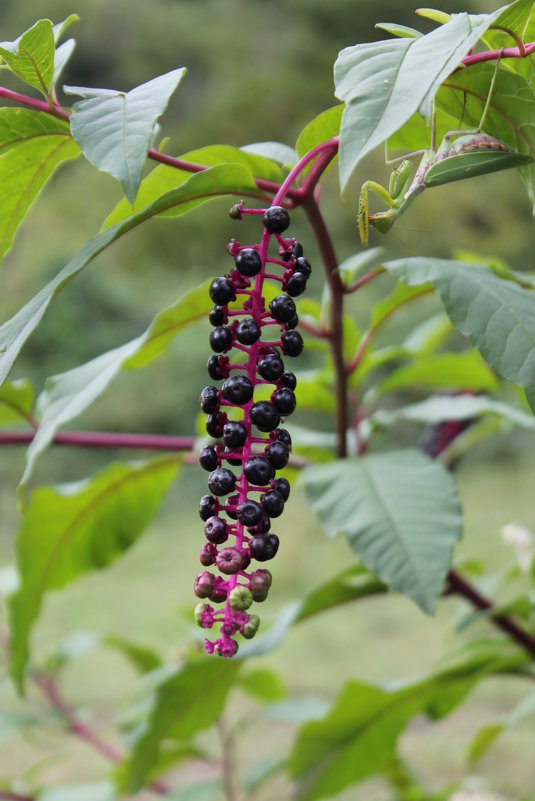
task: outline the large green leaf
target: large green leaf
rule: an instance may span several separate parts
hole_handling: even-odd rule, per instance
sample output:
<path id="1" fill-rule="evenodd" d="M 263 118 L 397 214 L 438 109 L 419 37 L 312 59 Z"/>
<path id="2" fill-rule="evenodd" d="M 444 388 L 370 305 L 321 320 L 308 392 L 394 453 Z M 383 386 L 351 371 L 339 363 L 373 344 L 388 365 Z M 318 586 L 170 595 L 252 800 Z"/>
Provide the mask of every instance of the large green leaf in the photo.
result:
<path id="1" fill-rule="evenodd" d="M 362 565 L 356 564 L 345 569 L 334 577 L 308 593 L 302 601 L 297 617 L 296 622 L 304 620 L 314 615 L 340 605 L 373 595 L 382 594 L 387 591 L 387 587 Z"/>
<path id="2" fill-rule="evenodd" d="M 168 192 L 145 209 L 91 239 L 73 259 L 36 295 L 28 302 L 8 321 L 0 326 L 0 385 L 3 383 L 24 343 L 41 320 L 54 297 L 67 285 L 70 280 L 107 247 L 126 233 L 141 223 L 174 207 L 177 214 L 184 214 L 208 200 L 221 195 L 232 194 L 239 194 L 256 189 L 251 172 L 242 166 L 231 164 L 218 166 L 190 176 L 184 184 Z"/>
<path id="3" fill-rule="evenodd" d="M 226 145 L 213 145 L 186 153 L 180 156 L 181 160 L 207 167 L 212 167 L 218 165 L 238 165 L 250 171 L 252 176 L 279 183 L 284 180 L 285 175 L 279 166 L 272 161 L 256 153 L 247 152 L 242 148 L 238 148 Z M 142 209 L 151 204 L 163 194 L 184 183 L 191 176 L 191 172 L 162 164 L 152 170 L 142 182 L 136 200 L 136 209 Z M 125 219 L 130 215 L 132 210 L 127 201 L 122 199 L 110 213 L 103 224 L 103 230 Z M 175 216 L 175 211 L 171 209 L 165 212 L 165 216 Z M 258 191 L 254 183 L 254 190 Z"/>
<path id="4" fill-rule="evenodd" d="M 0 390 L 0 428 L 15 423 L 23 422 L 33 424 L 32 412 L 34 403 L 35 395 L 33 387 L 28 380 L 20 380 L 13 382 L 6 382 Z"/>
<path id="5" fill-rule="evenodd" d="M 502 11 L 497 11 L 493 14 L 473 16 L 464 13 L 455 15 L 448 23 L 419 38 L 404 38 L 357 45 L 341 51 L 335 65 L 336 96 L 346 103 L 341 125 L 339 161 L 341 185 L 343 190 L 360 160 L 374 148 L 386 140 L 419 110 L 423 117 L 429 117 L 432 100 L 440 85 L 481 37 Z"/>
<path id="6" fill-rule="evenodd" d="M 301 158 L 319 144 L 339 135 L 343 109 L 345 107 L 341 104 L 328 109 L 320 114 L 309 123 L 301 132 L 298 137 L 296 144 L 297 155 Z M 310 164 L 306 170 L 310 169 Z"/>
<path id="7" fill-rule="evenodd" d="M 29 654 L 28 639 L 32 625 L 38 616 L 44 594 L 51 590 L 61 588 L 88 571 L 105 567 L 136 542 L 158 507 L 168 486 L 175 476 L 178 468 L 178 457 L 168 457 L 134 465 L 114 464 L 88 480 L 54 487 L 41 487 L 35 490 L 21 524 L 17 539 L 18 564 L 20 573 L 20 588 L 10 599 L 11 673 L 18 685 L 22 687 L 23 675 Z"/>
<path id="8" fill-rule="evenodd" d="M 519 667 L 526 658 L 521 654 L 505 658 L 469 660 L 465 663 L 402 686 L 386 687 L 354 681 L 345 686 L 329 713 L 323 720 L 306 723 L 299 731 L 289 758 L 289 773 L 299 784 L 297 798 L 301 801 L 313 801 L 320 798 L 333 796 L 345 787 L 385 768 L 394 754 L 397 740 L 411 719 L 417 715 L 424 714 L 434 719 L 443 717 L 451 712 L 484 677 L 511 668 Z"/>
<path id="9" fill-rule="evenodd" d="M 123 367 L 133 369 L 144 367 L 161 354 L 176 335 L 189 325 L 207 314 L 211 306 L 208 290 L 209 283 L 205 282 L 201 286 L 191 290 L 172 306 L 158 313 L 144 333 L 126 344 L 105 353 L 87 363 L 61 374 L 46 379 L 45 389 L 38 399 L 41 420 L 35 436 L 27 450 L 25 470 L 21 480 L 21 487 L 27 483 L 33 471 L 38 457 L 50 444 L 59 428 L 80 415 L 103 393 Z"/>
<path id="10" fill-rule="evenodd" d="M 16 231 L 35 199 L 58 165 L 63 161 L 75 158 L 80 152 L 78 146 L 71 137 L 68 123 L 44 113 L 31 111 L 27 109 L 3 108 L 0 111 L 0 259 L 10 248 Z"/>
<path id="11" fill-rule="evenodd" d="M 137 792 L 143 785 L 152 768 L 157 762 L 162 744 L 168 740 L 187 742 L 198 732 L 211 726 L 222 713 L 227 694 L 235 680 L 242 663 L 239 659 L 223 660 L 205 657 L 184 664 L 177 672 L 158 686 L 154 703 L 147 723 L 134 746 L 130 759 L 124 766 L 124 778 L 127 792 L 132 793 Z"/>
<path id="12" fill-rule="evenodd" d="M 120 181 L 127 199 L 133 206 L 139 187 L 148 151 L 153 139 L 157 120 L 165 110 L 171 96 L 186 72 L 184 67 L 162 75 L 125 93 L 113 90 L 66 86 L 64 92 L 81 96 L 82 100 L 74 103 L 70 120 L 72 133 L 87 159 L 99 169 L 112 175 Z"/>
<path id="13" fill-rule="evenodd" d="M 472 350 L 461 353 L 444 353 L 419 356 L 409 363 L 392 371 L 386 378 L 379 382 L 370 390 L 368 398 L 372 399 L 395 389 L 405 388 L 426 387 L 481 391 L 495 391 L 498 387 L 498 383 L 494 374 L 489 368 L 477 351 Z"/>
<path id="14" fill-rule="evenodd" d="M 535 91 L 533 87 L 532 75 L 528 78 L 505 68 L 500 68 L 496 74 L 494 64 L 483 63 L 474 65 L 451 76 L 437 95 L 437 104 L 458 120 L 462 118 L 465 125 L 475 127 L 479 126 L 484 105 L 492 81 L 494 80 L 492 95 L 484 123 L 485 132 L 503 141 L 513 150 L 530 156 L 534 159 L 534 163 L 518 168 L 525 183 L 532 203 L 535 208 Z"/>
<path id="15" fill-rule="evenodd" d="M 525 388 L 535 387 L 535 293 L 515 282 L 498 277 L 485 266 L 471 263 L 423 258 L 408 258 L 386 263 L 385 267 L 394 275 L 410 285 L 417 285 L 430 280 L 434 283 L 453 325 L 465 335 L 479 350 L 488 363 L 499 375 Z"/>
<path id="16" fill-rule="evenodd" d="M 462 521 L 460 504 L 453 478 L 441 464 L 426 457 L 419 450 L 408 449 L 392 452 L 373 454 L 358 459 L 342 460 L 305 469 L 301 477 L 311 506 L 329 537 L 343 531 L 350 545 L 363 564 L 385 583 L 409 597 L 428 613 L 433 611 L 442 592 L 444 580 L 451 565 L 453 545 L 462 535 Z"/>
<path id="17" fill-rule="evenodd" d="M 31 86 L 39 90 L 46 96 L 54 74 L 54 61 L 55 43 L 52 22 L 46 18 L 36 23 L 16 40 L 12 42 L 0 42 L 0 56 L 14 73 Z"/>

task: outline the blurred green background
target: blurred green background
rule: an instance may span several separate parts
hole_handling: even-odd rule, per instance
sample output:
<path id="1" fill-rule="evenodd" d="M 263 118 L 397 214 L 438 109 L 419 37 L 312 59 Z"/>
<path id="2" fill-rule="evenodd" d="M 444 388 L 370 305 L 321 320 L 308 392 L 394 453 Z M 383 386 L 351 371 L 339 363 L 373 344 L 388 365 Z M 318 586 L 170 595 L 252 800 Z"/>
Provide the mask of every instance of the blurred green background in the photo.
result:
<path id="1" fill-rule="evenodd" d="M 273 140 L 293 145 L 301 129 L 316 115 L 334 104 L 332 66 L 340 48 L 384 36 L 373 25 L 380 20 L 429 29 L 426 21 L 414 17 L 415 4 L 393 0 L 192 0 L 87 0 L 76 5 L 66 0 L 3 0 L 0 12 L 0 39 L 13 40 L 40 16 L 59 21 L 75 10 L 82 20 L 69 31 L 79 43 L 64 76 L 64 84 L 128 89 L 183 65 L 189 69 L 163 120 L 162 135 L 169 138 L 165 151 L 176 155 L 212 143 L 244 144 Z M 226 241 L 237 232 L 227 213 L 229 200 L 217 200 L 177 221 L 153 221 L 121 240 L 82 273 L 58 297 L 14 369 L 13 377 L 31 377 L 39 391 L 46 376 L 66 370 L 140 334 L 157 311 L 203 280 L 227 269 Z M 178 656 L 193 631 L 188 620 L 201 533 L 195 505 L 205 489 L 202 471 L 188 467 L 143 541 L 114 567 L 47 599 L 34 641 L 39 654 L 77 628 L 117 633 L 160 648 L 170 660 Z M 333 697 L 344 680 L 354 676 L 373 680 L 415 675 L 433 662 L 453 640 L 452 617 L 458 610 L 456 601 L 445 601 L 436 621 L 425 618 L 401 598 L 386 598 L 330 613 L 295 630 L 266 663 L 279 669 L 291 690 Z M 532 269 L 533 217 L 519 176 L 506 172 L 428 193 L 424 202 L 416 202 L 385 242 L 376 234 L 372 244 L 386 244 L 389 255 L 452 255 L 452 247 L 503 258 L 517 269 Z M 120 196 L 119 185 L 80 159 L 59 171 L 31 212 L 3 266 L 0 281 L 0 319 L 6 319 L 55 274 L 96 231 Z M 194 430 L 200 388 L 207 383 L 204 367 L 208 353 L 207 323 L 199 323 L 178 339 L 162 359 L 143 371 L 122 374 L 99 402 L 79 422 L 79 428 L 188 434 Z M 466 538 L 459 554 L 469 557 L 484 552 L 490 568 L 497 568 L 512 556 L 499 541 L 499 527 L 513 520 L 534 527 L 532 489 L 535 472 L 532 443 L 527 437 L 511 436 L 477 452 L 460 467 L 459 481 L 467 514 Z M 327 542 L 298 490 L 278 528 L 284 544 L 273 570 L 275 581 L 262 625 L 274 619 L 280 606 L 336 572 L 353 558 L 344 541 Z M 429 725 L 419 721 L 403 742 L 403 750 L 433 787 L 460 778 L 465 770 L 464 751 L 476 726 L 508 710 L 521 689 L 513 683 L 488 683 L 464 709 L 429 733 Z M 3 739 L 0 778 L 21 776 L 37 762 L 43 782 L 83 781 L 105 774 L 106 765 L 77 743 L 66 744 L 54 724 L 51 730 Z M 67 669 L 66 690 L 73 702 L 95 707 L 99 721 L 106 727 L 112 710 L 121 710 L 132 697 L 133 674 L 115 654 L 98 653 Z M 533 791 L 533 733 L 527 726 L 504 737 L 474 774 L 473 784 L 515 796 Z M 334 169 L 326 183 L 321 203 L 341 260 L 359 249 L 355 220 L 356 200 L 361 182 L 370 176 L 384 183 L 389 173 L 380 152 L 367 159 L 341 201 Z M 24 465 L 22 448 L 4 448 L 0 460 L 2 516 L 0 563 L 11 563 L 17 520 L 15 487 Z M 54 449 L 41 462 L 36 481 L 48 483 L 87 476 L 109 461 L 110 453 Z M 254 732 L 266 754 L 283 752 L 290 728 L 264 725 Z M 320 262 L 301 214 L 295 213 L 291 225 L 316 267 Z M 500 3 L 475 0 L 433 4 L 444 10 L 493 11 Z M 388 797 L 379 781 L 341 797 L 371 801 Z M 417 441 L 419 431 L 397 431 L 395 444 Z M 263 798 L 287 798 L 287 789 L 275 784 Z M 179 782 L 194 778 L 200 770 L 179 770 Z M 311 290 L 319 296 L 322 281 L 317 268 Z M 23 708 L 4 689 L 6 708 Z M 44 714 L 44 704 L 35 697 L 31 714 Z M 414 321 L 414 309 L 398 325 Z"/>

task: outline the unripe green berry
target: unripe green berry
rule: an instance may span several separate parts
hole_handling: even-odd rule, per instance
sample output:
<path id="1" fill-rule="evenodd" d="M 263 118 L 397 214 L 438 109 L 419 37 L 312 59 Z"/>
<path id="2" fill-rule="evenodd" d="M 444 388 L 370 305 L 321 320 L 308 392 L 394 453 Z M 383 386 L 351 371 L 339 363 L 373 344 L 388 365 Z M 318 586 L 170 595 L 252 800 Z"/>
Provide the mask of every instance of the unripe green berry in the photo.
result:
<path id="1" fill-rule="evenodd" d="M 253 601 L 253 596 L 251 592 L 247 587 L 241 586 L 235 586 L 228 595 L 228 600 L 230 605 L 233 609 L 243 611 L 249 608 Z"/>
<path id="2" fill-rule="evenodd" d="M 243 636 L 247 639 L 252 639 L 255 635 L 259 627 L 260 622 L 260 618 L 256 615 L 251 615 L 249 620 L 243 627 L 242 632 Z"/>

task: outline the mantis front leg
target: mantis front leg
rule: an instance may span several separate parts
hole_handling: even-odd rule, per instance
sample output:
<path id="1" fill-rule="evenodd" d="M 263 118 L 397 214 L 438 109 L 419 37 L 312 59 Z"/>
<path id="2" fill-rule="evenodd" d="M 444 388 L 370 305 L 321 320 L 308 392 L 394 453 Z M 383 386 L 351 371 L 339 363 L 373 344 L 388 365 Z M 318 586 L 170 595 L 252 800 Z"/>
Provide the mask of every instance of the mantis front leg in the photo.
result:
<path id="1" fill-rule="evenodd" d="M 373 181 L 366 181 L 363 185 L 359 196 L 358 217 L 358 224 L 361 243 L 365 248 L 368 244 L 369 238 L 369 222 L 382 232 L 386 232 L 391 226 L 395 218 L 399 213 L 405 202 L 403 194 L 408 186 L 411 168 L 411 162 L 405 159 L 396 170 L 391 173 L 388 191 L 381 185 Z M 390 207 L 390 211 L 369 215 L 368 191 L 374 192 L 379 197 Z"/>

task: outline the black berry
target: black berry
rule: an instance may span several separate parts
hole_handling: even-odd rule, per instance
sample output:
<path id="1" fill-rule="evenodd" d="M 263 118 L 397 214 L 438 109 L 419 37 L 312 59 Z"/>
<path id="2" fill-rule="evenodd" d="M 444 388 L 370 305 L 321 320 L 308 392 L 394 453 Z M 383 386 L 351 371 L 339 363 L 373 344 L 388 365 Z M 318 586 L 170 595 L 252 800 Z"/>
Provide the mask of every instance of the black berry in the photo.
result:
<path id="1" fill-rule="evenodd" d="M 207 416 L 206 421 L 206 430 L 209 435 L 214 438 L 220 438 L 222 435 L 224 426 L 227 421 L 227 416 L 223 413 L 214 413 Z"/>
<path id="2" fill-rule="evenodd" d="M 262 264 L 259 252 L 251 248 L 243 248 L 238 254 L 236 258 L 236 266 L 240 273 L 245 276 L 250 277 L 257 275 L 260 272 Z"/>
<path id="3" fill-rule="evenodd" d="M 291 390 L 295 390 L 297 385 L 297 381 L 296 377 L 294 373 L 290 371 L 285 371 L 281 377 L 281 381 L 284 386 Z"/>
<path id="4" fill-rule="evenodd" d="M 279 322 L 289 322 L 296 313 L 295 303 L 289 295 L 283 294 L 277 296 L 270 302 L 269 307 L 272 318 Z"/>
<path id="5" fill-rule="evenodd" d="M 217 507 L 217 501 L 214 497 L 209 495 L 205 495 L 200 499 L 199 506 L 199 514 L 202 520 L 205 521 L 214 514 L 215 510 Z"/>
<path id="6" fill-rule="evenodd" d="M 294 392 L 287 388 L 283 387 L 283 388 L 278 389 L 272 394 L 271 399 L 275 407 L 280 414 L 286 416 L 292 414 L 296 406 L 296 398 Z"/>
<path id="7" fill-rule="evenodd" d="M 296 297 L 300 295 L 305 291 L 307 283 L 307 276 L 301 272 L 296 272 L 291 276 L 289 277 L 284 288 L 290 297 Z"/>
<path id="8" fill-rule="evenodd" d="M 211 310 L 209 314 L 209 322 L 214 326 L 220 326 L 228 322 L 228 318 L 224 311 L 223 307 L 215 305 Z"/>
<path id="9" fill-rule="evenodd" d="M 219 394 L 217 388 L 213 386 L 208 386 L 203 389 L 200 396 L 200 405 L 203 412 L 210 414 L 217 411 L 219 407 Z"/>
<path id="10" fill-rule="evenodd" d="M 250 415 L 251 419 L 257 428 L 262 432 L 268 432 L 274 430 L 278 425 L 280 421 L 280 416 L 274 405 L 267 401 L 259 401 L 251 407 Z"/>
<path id="11" fill-rule="evenodd" d="M 291 357 L 295 357 L 299 356 L 303 349 L 304 345 L 303 340 L 299 332 L 291 329 L 290 331 L 284 332 L 281 338 L 282 349 L 285 354 Z"/>
<path id="12" fill-rule="evenodd" d="M 266 449 L 266 455 L 269 460 L 275 469 L 282 469 L 287 465 L 289 458 L 289 452 L 288 448 L 284 443 L 275 441 L 271 443 Z"/>
<path id="13" fill-rule="evenodd" d="M 246 427 L 242 422 L 234 421 L 230 421 L 223 427 L 223 440 L 225 445 L 231 449 L 237 449 L 243 446 L 247 438 L 248 432 Z"/>
<path id="14" fill-rule="evenodd" d="M 247 480 L 250 484 L 257 486 L 267 486 L 275 474 L 275 470 L 273 466 L 267 458 L 260 456 L 253 456 L 244 463 L 244 473 Z"/>
<path id="15" fill-rule="evenodd" d="M 235 405 L 240 406 L 249 402 L 253 396 L 254 388 L 252 383 L 246 376 L 240 375 L 235 375 L 226 380 L 222 388 L 222 394 L 225 399 Z"/>
<path id="16" fill-rule="evenodd" d="M 230 329 L 226 326 L 217 326 L 211 333 L 209 337 L 210 347 L 217 353 L 223 352 L 231 348 L 233 339 Z"/>
<path id="17" fill-rule="evenodd" d="M 200 450 L 199 461 L 201 467 L 209 472 L 215 470 L 218 466 L 219 462 L 218 455 L 214 447 L 206 445 Z"/>
<path id="18" fill-rule="evenodd" d="M 279 517 L 282 513 L 284 509 L 284 501 L 281 495 L 276 490 L 272 489 L 262 495 L 261 504 L 263 511 L 268 515 L 273 518 Z"/>
<path id="19" fill-rule="evenodd" d="M 301 255 L 301 256 L 297 258 L 294 267 L 294 273 L 300 273 L 304 274 L 308 278 L 311 274 L 311 265 L 309 261 Z"/>
<path id="20" fill-rule="evenodd" d="M 216 516 L 212 516 L 204 523 L 204 532 L 208 541 L 214 544 L 220 544 L 226 541 L 228 538 L 227 526 L 225 520 Z"/>
<path id="21" fill-rule="evenodd" d="M 275 432 L 276 438 L 278 441 L 284 443 L 291 450 L 292 442 L 291 437 L 289 433 L 286 429 L 280 428 Z"/>
<path id="22" fill-rule="evenodd" d="M 280 494 L 284 501 L 288 500 L 290 493 L 290 485 L 287 479 L 282 477 L 280 477 L 275 479 L 272 483 L 273 488 Z"/>
<path id="23" fill-rule="evenodd" d="M 235 290 L 233 284 L 227 277 L 223 276 L 214 279 L 211 283 L 209 290 L 209 294 L 211 299 L 216 305 L 223 306 L 227 305 L 235 296 Z"/>
<path id="24" fill-rule="evenodd" d="M 282 206 L 272 206 L 264 212 L 263 221 L 264 226 L 269 233 L 275 234 L 279 234 L 285 231 L 290 226 L 290 217 L 287 211 Z"/>
<path id="25" fill-rule="evenodd" d="M 268 354 L 259 359 L 257 365 L 257 369 L 262 378 L 268 381 L 275 381 L 279 379 L 284 372 L 284 365 L 279 355 L 277 354 Z"/>
<path id="26" fill-rule="evenodd" d="M 257 525 L 261 521 L 263 514 L 260 504 L 251 500 L 246 500 L 237 507 L 237 518 L 245 527 L 249 527 Z"/>
<path id="27" fill-rule="evenodd" d="M 207 369 L 209 374 L 212 379 L 216 380 L 227 377 L 228 371 L 223 366 L 222 362 L 228 361 L 227 357 L 220 357 L 216 355 L 212 355 L 208 360 L 207 365 Z"/>
<path id="28" fill-rule="evenodd" d="M 211 473 L 208 480 L 208 485 L 210 490 L 214 495 L 219 496 L 226 495 L 234 490 L 236 478 L 234 474 L 229 470 L 225 468 L 218 468 Z"/>
<path id="29" fill-rule="evenodd" d="M 257 322 L 252 317 L 247 317 L 238 324 L 235 335 L 238 342 L 245 345 L 251 345 L 258 341 L 261 335 L 261 329 Z"/>
<path id="30" fill-rule="evenodd" d="M 255 536 L 251 541 L 249 545 L 249 550 L 252 558 L 256 559 L 258 561 L 267 561 L 274 557 L 279 547 L 279 540 L 276 534 L 271 534 L 266 536 L 262 535 Z"/>

